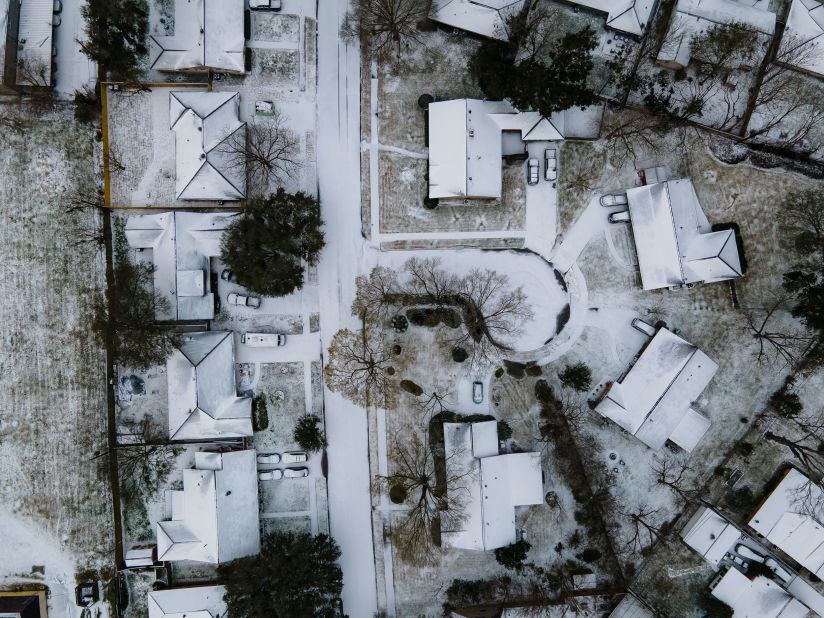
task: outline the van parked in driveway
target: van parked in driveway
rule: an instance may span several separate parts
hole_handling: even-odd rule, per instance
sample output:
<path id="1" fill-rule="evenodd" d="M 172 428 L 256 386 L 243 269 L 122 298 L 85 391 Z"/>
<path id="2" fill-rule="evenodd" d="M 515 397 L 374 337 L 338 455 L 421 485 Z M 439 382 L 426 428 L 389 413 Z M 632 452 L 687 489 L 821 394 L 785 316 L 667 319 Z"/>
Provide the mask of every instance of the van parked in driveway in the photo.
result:
<path id="1" fill-rule="evenodd" d="M 552 148 L 547 148 L 545 151 L 545 179 L 548 181 L 553 181 L 557 179 L 557 173 L 558 169 L 557 162 L 557 156 L 556 149 Z"/>
<path id="2" fill-rule="evenodd" d="M 529 158 L 527 166 L 527 183 L 530 185 L 536 185 L 539 180 L 539 162 L 537 158 Z"/>
<path id="3" fill-rule="evenodd" d="M 247 333 L 249 332 L 241 334 L 241 343 L 251 347 L 269 347 L 284 346 L 286 342 L 286 335 L 282 334 L 258 333 Z"/>
<path id="4" fill-rule="evenodd" d="M 623 211 L 615 212 L 610 214 L 608 218 L 609 222 L 613 224 L 622 223 L 626 223 L 630 222 L 630 214 L 628 209 Z"/>

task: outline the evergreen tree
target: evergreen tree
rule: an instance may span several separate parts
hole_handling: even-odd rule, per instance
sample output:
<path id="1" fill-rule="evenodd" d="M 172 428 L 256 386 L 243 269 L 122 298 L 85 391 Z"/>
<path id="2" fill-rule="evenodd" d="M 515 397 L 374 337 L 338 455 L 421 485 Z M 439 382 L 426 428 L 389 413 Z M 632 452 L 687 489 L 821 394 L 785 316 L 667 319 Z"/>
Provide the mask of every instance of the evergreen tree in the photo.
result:
<path id="1" fill-rule="evenodd" d="M 567 365 L 561 373 L 559 373 L 559 377 L 563 385 L 580 392 L 588 391 L 592 382 L 591 370 L 584 362 L 580 362 L 573 365 Z"/>
<path id="2" fill-rule="evenodd" d="M 261 553 L 219 565 L 218 570 L 219 581 L 225 585 L 227 590 L 225 597 L 229 614 L 234 618 L 301 618 L 332 617 L 337 615 L 332 603 L 340 595 L 342 588 L 342 571 L 337 562 L 340 556 L 340 550 L 335 542 L 325 534 L 314 536 L 307 533 L 273 532 L 262 538 Z"/>
<path id="3" fill-rule="evenodd" d="M 314 265 L 325 243 L 318 201 L 313 197 L 302 192 L 290 194 L 280 187 L 277 193 L 266 198 L 249 200 L 244 211 L 232 223 L 224 234 L 221 257 L 228 268 L 236 273 L 239 283 L 253 292 L 267 296 L 281 296 L 290 294 L 304 284 L 304 269 L 301 259 Z"/>
<path id="4" fill-rule="evenodd" d="M 113 78 L 128 81 L 137 79 L 141 60 L 148 50 L 146 44 L 148 29 L 148 7 L 145 0 L 90 0 L 81 6 L 81 13 L 86 22 L 86 40 L 81 42 L 81 48 L 86 55 L 106 69 Z"/>
<path id="5" fill-rule="evenodd" d="M 319 426 L 320 420 L 316 415 L 310 414 L 305 414 L 298 418 L 293 435 L 294 439 L 303 450 L 310 451 L 318 451 L 328 446 L 325 437 Z"/>

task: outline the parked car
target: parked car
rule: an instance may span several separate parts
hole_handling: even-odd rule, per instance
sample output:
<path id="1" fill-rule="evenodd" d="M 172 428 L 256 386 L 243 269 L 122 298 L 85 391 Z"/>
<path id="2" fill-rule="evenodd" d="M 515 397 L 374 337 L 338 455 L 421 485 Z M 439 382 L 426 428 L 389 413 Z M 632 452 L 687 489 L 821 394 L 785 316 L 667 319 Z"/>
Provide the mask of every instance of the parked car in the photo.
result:
<path id="1" fill-rule="evenodd" d="M 613 224 L 622 223 L 626 223 L 630 222 L 630 215 L 628 209 L 623 211 L 615 212 L 610 214 L 608 218 L 609 222 Z"/>
<path id="2" fill-rule="evenodd" d="M 545 179 L 548 181 L 553 181 L 557 179 L 557 162 L 556 149 L 552 148 L 547 148 L 545 151 Z"/>
<path id="3" fill-rule="evenodd" d="M 300 463 L 308 461 L 308 457 L 307 453 L 303 452 L 287 452 L 282 455 L 281 459 L 283 464 L 287 464 Z"/>
<path id="4" fill-rule="evenodd" d="M 483 402 L 484 394 L 483 383 L 479 381 L 475 381 L 473 384 L 473 401 L 475 404 L 479 404 Z"/>
<path id="5" fill-rule="evenodd" d="M 238 279 L 236 273 L 228 269 L 223 269 L 220 276 L 222 280 L 228 281 L 232 283 L 237 283 Z"/>
<path id="6" fill-rule="evenodd" d="M 53 14 L 52 19 L 52 23 L 53 27 L 57 27 L 61 25 L 62 21 L 60 15 L 56 14 Z"/>
<path id="7" fill-rule="evenodd" d="M 284 471 L 284 478 L 300 478 L 309 476 L 309 470 L 305 466 L 300 468 L 286 468 Z"/>
<path id="8" fill-rule="evenodd" d="M 784 581 L 791 579 L 791 574 L 780 565 L 777 561 L 772 558 L 768 557 L 764 562 L 765 566 L 772 570 L 775 575 Z"/>
<path id="9" fill-rule="evenodd" d="M 622 205 L 627 205 L 628 201 L 626 193 L 618 193 L 616 194 L 607 194 L 600 197 L 600 202 L 601 206 L 608 207 L 612 207 Z"/>
<path id="10" fill-rule="evenodd" d="M 258 477 L 260 481 L 264 481 L 279 480 L 284 477 L 284 472 L 278 468 L 274 470 L 261 472 L 258 473 Z"/>
<path id="11" fill-rule="evenodd" d="M 752 549 L 742 544 L 736 545 L 735 551 L 738 555 L 749 560 L 756 562 L 764 562 L 764 557 L 759 554 L 755 553 Z"/>
<path id="12" fill-rule="evenodd" d="M 243 333 L 241 336 L 241 342 L 246 345 L 252 347 L 267 347 L 284 346 L 286 342 L 286 335 L 282 334 L 258 333 Z"/>
<path id="13" fill-rule="evenodd" d="M 639 318 L 634 318 L 631 323 L 632 327 L 648 336 L 653 337 L 656 333 L 656 328 L 649 324 Z"/>
<path id="14" fill-rule="evenodd" d="M 539 180 L 539 164 L 538 159 L 533 157 L 528 160 L 527 169 L 527 183 L 530 185 L 536 185 Z"/>
<path id="15" fill-rule="evenodd" d="M 272 10 L 277 11 L 281 10 L 282 6 L 282 0 L 250 0 L 250 8 L 254 10 Z"/>
<path id="16" fill-rule="evenodd" d="M 261 306 L 261 301 L 260 297 L 248 296 L 235 293 L 230 293 L 227 297 L 227 302 L 232 305 L 247 306 L 256 309 Z"/>
<path id="17" fill-rule="evenodd" d="M 61 0 L 53 0 L 53 13 L 57 14 L 62 12 L 62 4 Z"/>
<path id="18" fill-rule="evenodd" d="M 281 459 L 280 455 L 276 453 L 270 454 L 257 454 L 257 463 L 264 465 L 274 465 L 280 463 Z"/>

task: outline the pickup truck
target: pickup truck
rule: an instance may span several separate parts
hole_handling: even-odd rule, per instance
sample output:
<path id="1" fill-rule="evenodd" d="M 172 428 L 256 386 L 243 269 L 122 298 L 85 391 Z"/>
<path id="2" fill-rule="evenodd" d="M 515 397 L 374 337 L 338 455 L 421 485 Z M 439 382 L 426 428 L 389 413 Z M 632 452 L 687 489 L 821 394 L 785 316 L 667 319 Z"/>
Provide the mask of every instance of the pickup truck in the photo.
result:
<path id="1" fill-rule="evenodd" d="M 260 307 L 262 302 L 259 297 L 242 295 L 235 293 L 230 293 L 227 297 L 227 301 L 230 305 L 243 306 L 247 306 L 256 309 Z"/>
<path id="2" fill-rule="evenodd" d="M 247 333 L 249 332 L 241 334 L 241 343 L 251 347 L 269 347 L 284 346 L 286 342 L 286 335 L 282 334 L 256 333 Z"/>

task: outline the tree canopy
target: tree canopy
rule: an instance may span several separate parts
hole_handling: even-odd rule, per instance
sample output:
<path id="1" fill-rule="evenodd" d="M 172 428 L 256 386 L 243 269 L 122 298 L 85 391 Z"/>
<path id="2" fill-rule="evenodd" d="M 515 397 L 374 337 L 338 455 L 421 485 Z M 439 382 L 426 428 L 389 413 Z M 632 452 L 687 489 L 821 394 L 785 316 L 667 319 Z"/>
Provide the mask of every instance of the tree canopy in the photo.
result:
<path id="1" fill-rule="evenodd" d="M 258 555 L 238 559 L 218 566 L 219 579 L 227 588 L 225 599 L 230 615 L 234 618 L 301 618 L 332 617 L 337 615 L 332 603 L 340 595 L 342 588 L 342 571 L 337 562 L 341 552 L 335 541 L 325 534 L 314 536 L 307 533 L 273 532 L 262 538 L 261 550 Z"/>
<path id="2" fill-rule="evenodd" d="M 470 60 L 469 69 L 486 95 L 493 99 L 509 99 L 517 109 L 539 111 L 544 117 L 576 105 L 585 106 L 596 103 L 596 97 L 588 85 L 588 78 L 593 67 L 592 53 L 597 43 L 595 32 L 589 25 L 580 30 L 568 33 L 552 44 L 547 45 L 546 53 L 530 55 L 524 59 L 519 59 L 517 42 L 518 38 L 517 29 L 513 33 L 513 43 L 507 44 L 496 41 L 484 41 Z"/>
<path id="3" fill-rule="evenodd" d="M 140 62 L 148 51 L 146 44 L 148 29 L 148 7 L 145 0 L 90 0 L 81 6 L 81 13 L 86 22 L 86 40 L 81 42 L 83 52 L 106 69 L 113 78 L 125 80 L 137 80 Z"/>
<path id="4" fill-rule="evenodd" d="M 325 243 L 319 207 L 317 199 L 302 192 L 291 194 L 280 188 L 277 193 L 266 198 L 249 200 L 244 211 L 233 221 L 224 234 L 220 257 L 231 271 L 236 273 L 239 283 L 253 292 L 267 296 L 281 296 L 290 294 L 304 284 L 304 269 L 301 259 L 314 265 Z"/>
<path id="5" fill-rule="evenodd" d="M 320 422 L 320 418 L 313 414 L 305 414 L 298 418 L 293 434 L 295 440 L 301 448 L 307 451 L 319 451 L 326 447 L 327 443 L 324 434 L 319 426 Z"/>

